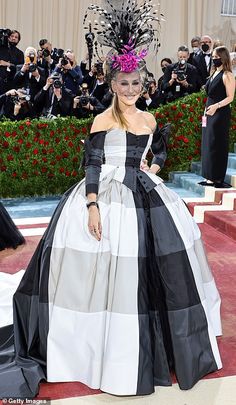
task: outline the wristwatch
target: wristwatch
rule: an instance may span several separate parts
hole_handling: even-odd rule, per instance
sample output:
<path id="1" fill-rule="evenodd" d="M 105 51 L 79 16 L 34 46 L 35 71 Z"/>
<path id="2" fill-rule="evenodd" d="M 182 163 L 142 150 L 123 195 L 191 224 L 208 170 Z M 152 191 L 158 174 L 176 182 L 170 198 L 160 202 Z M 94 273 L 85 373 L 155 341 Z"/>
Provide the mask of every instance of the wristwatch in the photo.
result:
<path id="1" fill-rule="evenodd" d="M 97 202 L 95 201 L 90 201 L 92 202 L 88 202 L 86 205 L 89 210 L 90 206 L 96 206 L 99 211 L 99 206 Z"/>

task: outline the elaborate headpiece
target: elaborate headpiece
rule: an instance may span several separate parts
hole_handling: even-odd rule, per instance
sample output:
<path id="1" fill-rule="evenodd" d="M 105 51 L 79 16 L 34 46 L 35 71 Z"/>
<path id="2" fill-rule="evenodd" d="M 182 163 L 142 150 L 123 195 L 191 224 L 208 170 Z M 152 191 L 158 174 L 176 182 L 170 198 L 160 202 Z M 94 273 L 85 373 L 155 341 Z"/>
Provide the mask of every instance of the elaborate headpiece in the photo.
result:
<path id="1" fill-rule="evenodd" d="M 159 45 L 158 35 L 161 17 L 158 17 L 158 10 L 153 10 L 154 6 L 151 0 L 144 1 L 142 5 L 138 6 L 136 0 L 123 0 L 120 9 L 115 7 L 110 0 L 107 0 L 107 10 L 97 5 L 90 5 L 84 19 L 84 23 L 86 22 L 89 10 L 99 15 L 99 19 L 94 21 L 94 29 L 97 35 L 97 40 L 100 45 L 112 48 L 106 57 L 110 72 L 118 70 L 124 72 L 131 72 L 139 68 L 145 68 L 145 63 L 144 58 L 151 43 L 154 42 L 154 48 L 157 52 Z M 141 49 L 144 45 L 145 49 Z M 140 48 L 139 52 L 136 48 Z M 156 27 L 153 26 L 155 22 Z"/>

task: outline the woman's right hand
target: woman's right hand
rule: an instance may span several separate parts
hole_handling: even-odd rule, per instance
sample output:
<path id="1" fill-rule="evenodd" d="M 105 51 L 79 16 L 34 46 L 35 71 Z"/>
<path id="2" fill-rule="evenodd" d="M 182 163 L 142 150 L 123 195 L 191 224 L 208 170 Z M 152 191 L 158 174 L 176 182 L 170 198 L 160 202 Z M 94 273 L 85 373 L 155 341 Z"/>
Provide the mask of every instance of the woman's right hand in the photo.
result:
<path id="1" fill-rule="evenodd" d="M 88 224 L 89 230 L 90 232 L 93 237 L 99 241 L 101 240 L 102 227 L 101 224 L 99 209 L 95 206 L 91 206 L 88 208 L 89 214 Z"/>

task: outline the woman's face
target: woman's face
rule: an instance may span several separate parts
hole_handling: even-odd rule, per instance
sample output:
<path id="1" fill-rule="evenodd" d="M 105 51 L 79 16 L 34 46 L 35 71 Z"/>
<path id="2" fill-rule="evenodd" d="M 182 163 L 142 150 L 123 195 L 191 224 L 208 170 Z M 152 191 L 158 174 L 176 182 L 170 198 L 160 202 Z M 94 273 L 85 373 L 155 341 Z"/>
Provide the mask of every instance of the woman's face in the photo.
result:
<path id="1" fill-rule="evenodd" d="M 212 59 L 220 59 L 220 55 L 219 57 L 214 49 L 212 55 Z"/>
<path id="2" fill-rule="evenodd" d="M 112 80 L 112 89 L 117 95 L 120 102 L 128 106 L 134 105 L 138 99 L 140 95 L 142 89 L 142 85 L 140 75 L 138 72 L 126 73 L 119 72 L 117 75 L 115 80 Z"/>

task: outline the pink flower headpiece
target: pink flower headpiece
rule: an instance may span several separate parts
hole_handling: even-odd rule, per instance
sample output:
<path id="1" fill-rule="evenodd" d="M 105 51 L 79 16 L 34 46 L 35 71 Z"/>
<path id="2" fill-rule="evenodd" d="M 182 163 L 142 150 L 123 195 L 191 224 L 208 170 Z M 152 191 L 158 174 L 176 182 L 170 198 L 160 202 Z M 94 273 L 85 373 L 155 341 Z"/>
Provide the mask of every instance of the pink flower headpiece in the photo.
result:
<path id="1" fill-rule="evenodd" d="M 142 50 L 138 53 L 134 50 L 135 44 L 134 44 L 132 39 L 130 38 L 127 45 L 125 45 L 122 49 L 123 53 L 122 54 L 114 55 L 112 58 L 112 69 L 116 69 L 119 68 L 121 72 L 128 73 L 135 71 L 138 67 L 140 61 L 147 55 L 147 51 L 146 49 Z"/>

